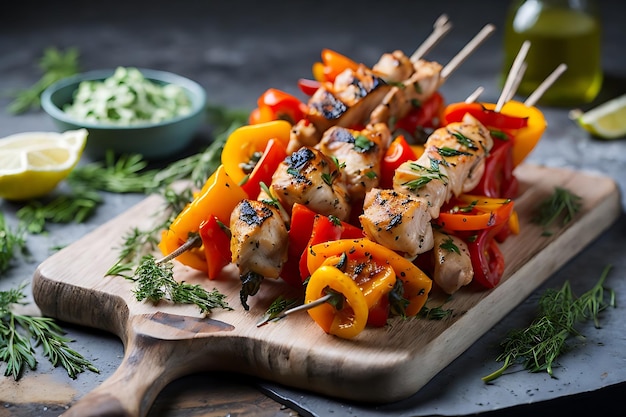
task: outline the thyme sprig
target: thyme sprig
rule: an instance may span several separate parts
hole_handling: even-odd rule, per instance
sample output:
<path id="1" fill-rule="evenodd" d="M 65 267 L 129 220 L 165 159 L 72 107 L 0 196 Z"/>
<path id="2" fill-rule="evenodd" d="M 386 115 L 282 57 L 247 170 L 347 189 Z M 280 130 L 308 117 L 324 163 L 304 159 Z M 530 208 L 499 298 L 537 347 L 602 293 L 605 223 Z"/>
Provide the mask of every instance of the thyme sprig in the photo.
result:
<path id="1" fill-rule="evenodd" d="M 558 357 L 567 350 L 566 341 L 573 336 L 580 336 L 579 331 L 575 328 L 576 324 L 588 320 L 592 320 L 596 328 L 600 327 L 598 314 L 607 308 L 616 306 L 614 291 L 606 288 L 604 284 L 610 270 L 610 266 L 606 266 L 598 281 L 593 287 L 578 298 L 574 295 L 567 280 L 560 290 L 548 289 L 540 297 L 538 315 L 527 328 L 511 330 L 501 345 L 502 352 L 495 360 L 503 363 L 502 367 L 481 379 L 486 382 L 490 382 L 501 376 L 511 366 L 520 362 L 524 368 L 531 372 L 545 371 L 553 377 L 553 366 Z"/>
<path id="2" fill-rule="evenodd" d="M 87 370 L 98 373 L 100 371 L 75 350 L 69 348 L 68 343 L 72 341 L 64 335 L 64 331 L 49 317 L 35 317 L 18 314 L 12 311 L 12 306 L 18 304 L 24 304 L 23 300 L 26 296 L 23 291 L 26 286 L 26 282 L 16 288 L 5 291 L 0 291 L 0 361 L 7 363 L 4 376 L 12 376 L 16 381 L 20 378 L 26 366 L 33 370 L 37 365 L 34 347 L 42 346 L 44 355 L 55 367 L 61 365 L 72 379 L 76 378 L 78 374 Z M 35 345 L 31 345 L 31 339 L 35 340 Z"/>
<path id="3" fill-rule="evenodd" d="M 210 314 L 213 309 L 220 308 L 228 310 L 232 310 L 225 299 L 225 295 L 221 294 L 216 290 L 208 291 L 199 285 L 194 285 L 183 282 L 179 282 L 174 279 L 173 268 L 173 263 L 169 261 L 161 262 L 151 255 L 145 255 L 136 270 L 132 279 L 137 285 L 134 291 L 135 296 L 138 301 L 148 300 L 156 304 L 162 300 L 169 300 L 176 304 L 193 304 L 200 308 L 201 313 Z"/>
<path id="4" fill-rule="evenodd" d="M 541 202 L 533 216 L 532 221 L 537 224 L 543 227 L 543 235 L 548 236 L 552 234 L 550 227 L 555 226 L 565 227 L 576 215 L 582 209 L 582 198 L 567 189 L 560 187 L 555 187 L 554 192 L 548 198 Z M 560 224 L 556 223 L 560 220 Z"/>

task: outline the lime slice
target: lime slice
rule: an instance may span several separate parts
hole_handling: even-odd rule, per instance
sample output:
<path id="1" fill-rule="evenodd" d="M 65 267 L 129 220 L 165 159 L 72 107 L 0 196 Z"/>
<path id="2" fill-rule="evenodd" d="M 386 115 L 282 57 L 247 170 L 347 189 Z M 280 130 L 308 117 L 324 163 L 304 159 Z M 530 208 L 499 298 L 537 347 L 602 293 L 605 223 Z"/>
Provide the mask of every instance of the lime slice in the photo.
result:
<path id="1" fill-rule="evenodd" d="M 88 133 L 86 129 L 79 129 L 62 133 L 50 132 L 30 132 L 17 134 L 0 139 L 0 197 L 9 200 L 25 200 L 40 197 L 52 191 L 68 175 L 78 162 L 83 152 Z"/>
<path id="2" fill-rule="evenodd" d="M 581 127 L 595 136 L 604 139 L 616 139 L 626 136 L 626 94 L 604 103 L 584 113 L 578 110 L 574 110 L 570 113 L 570 117 L 578 123 Z"/>

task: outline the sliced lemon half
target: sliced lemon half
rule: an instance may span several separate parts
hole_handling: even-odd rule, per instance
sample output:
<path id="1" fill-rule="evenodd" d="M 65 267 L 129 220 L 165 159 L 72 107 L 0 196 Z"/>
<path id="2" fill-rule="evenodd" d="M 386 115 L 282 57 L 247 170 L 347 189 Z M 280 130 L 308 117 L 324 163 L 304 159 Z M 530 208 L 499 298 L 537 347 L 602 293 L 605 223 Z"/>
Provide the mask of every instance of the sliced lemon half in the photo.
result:
<path id="1" fill-rule="evenodd" d="M 78 129 L 61 133 L 53 132 L 32 132 L 20 133 L 0 139 L 0 197 L 9 200 L 25 200 L 43 196 L 55 189 L 59 182 L 66 178 L 79 161 L 84 149 L 88 133 L 86 129 Z"/>
<path id="2" fill-rule="evenodd" d="M 616 139 L 626 136 L 626 94 L 610 100 L 584 113 L 579 110 L 574 110 L 570 113 L 570 117 L 578 123 L 581 127 L 595 136 L 605 139 Z"/>

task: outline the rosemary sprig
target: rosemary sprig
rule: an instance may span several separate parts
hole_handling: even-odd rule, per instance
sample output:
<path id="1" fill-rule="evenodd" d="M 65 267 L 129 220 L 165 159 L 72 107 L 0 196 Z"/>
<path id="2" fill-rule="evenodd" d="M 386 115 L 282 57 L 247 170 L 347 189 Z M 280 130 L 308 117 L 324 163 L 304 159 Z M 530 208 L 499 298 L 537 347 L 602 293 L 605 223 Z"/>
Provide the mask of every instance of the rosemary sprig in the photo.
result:
<path id="1" fill-rule="evenodd" d="M 102 197 L 95 191 L 83 189 L 72 194 L 62 195 L 57 197 L 48 203 L 44 203 L 39 200 L 31 200 L 24 206 L 17 211 L 16 215 L 29 233 L 36 234 L 41 234 L 45 229 L 46 222 L 61 223 L 71 223 L 69 222 L 81 223 L 91 216 L 102 202 Z"/>
<path id="2" fill-rule="evenodd" d="M 603 286 L 610 270 L 608 265 L 603 271 L 599 280 L 593 287 L 578 298 L 573 295 L 569 282 L 566 281 L 560 290 L 547 289 L 540 298 L 538 315 L 527 328 L 511 330 L 501 345 L 502 352 L 495 360 L 503 363 L 502 367 L 481 379 L 486 382 L 490 382 L 501 376 L 513 364 L 520 363 L 530 372 L 546 371 L 549 375 L 553 377 L 553 365 L 557 359 L 567 348 L 566 342 L 572 336 L 581 335 L 574 326 L 578 323 L 587 320 L 593 320 L 595 326 L 599 328 L 599 313 L 610 306 L 615 307 L 615 292 Z M 608 300 L 604 298 L 608 293 Z"/>
<path id="3" fill-rule="evenodd" d="M 78 73 L 80 68 L 78 62 L 79 54 L 77 48 L 70 48 L 65 53 L 55 48 L 46 48 L 44 53 L 38 64 L 43 73 L 42 77 L 30 88 L 24 89 L 11 94 L 13 98 L 7 109 L 10 113 L 17 114 L 23 113 L 31 109 L 35 110 L 40 108 L 40 98 L 41 94 L 48 86 L 61 79 Z"/>
<path id="4" fill-rule="evenodd" d="M 553 194 L 545 200 L 540 203 L 532 219 L 533 222 L 542 226 L 544 230 L 542 234 L 549 237 L 553 232 L 549 229 L 560 219 L 560 226 L 563 227 L 569 223 L 582 208 L 582 198 L 567 189 L 560 187 L 555 187 Z"/>
<path id="5" fill-rule="evenodd" d="M 11 307 L 15 304 L 23 304 L 23 300 L 26 296 L 23 291 L 27 284 L 22 284 L 16 288 L 5 291 L 0 291 L 0 360 L 7 364 L 4 375 L 11 376 L 17 381 L 27 365 L 30 369 L 35 369 L 37 365 L 34 348 L 29 339 L 35 340 L 35 346 L 42 346 L 44 355 L 55 367 L 61 365 L 72 379 L 76 378 L 78 374 L 88 369 L 99 374 L 98 369 L 73 349 L 69 348 L 68 343 L 72 341 L 63 335 L 63 331 L 51 318 L 43 317 L 33 317 L 12 312 Z M 21 327 L 23 332 L 18 331 Z"/>
<path id="6" fill-rule="evenodd" d="M 8 224 L 3 213 L 0 211 L 0 276 L 10 268 L 11 262 L 16 256 L 18 252 L 23 255 L 27 255 L 26 240 L 25 233 L 22 227 L 18 226 L 17 230 L 13 230 Z"/>
<path id="7" fill-rule="evenodd" d="M 158 261 L 151 255 L 145 255 L 138 266 L 132 279 L 138 284 L 134 292 L 135 296 L 138 301 L 148 300 L 156 304 L 160 301 L 167 299 L 176 304 L 194 304 L 199 307 L 201 313 L 208 314 L 215 308 L 220 308 L 228 310 L 233 310 L 225 300 L 225 296 L 216 290 L 208 291 L 198 285 L 193 285 L 183 282 L 176 281 L 173 276 L 173 263 L 169 261 L 162 262 Z"/>

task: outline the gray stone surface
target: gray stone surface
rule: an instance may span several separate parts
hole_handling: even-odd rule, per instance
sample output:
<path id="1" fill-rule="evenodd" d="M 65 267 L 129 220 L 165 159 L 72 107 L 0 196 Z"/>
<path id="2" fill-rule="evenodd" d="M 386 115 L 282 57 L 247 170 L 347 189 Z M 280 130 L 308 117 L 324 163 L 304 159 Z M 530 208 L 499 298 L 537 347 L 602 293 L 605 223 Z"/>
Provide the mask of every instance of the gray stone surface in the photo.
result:
<path id="1" fill-rule="evenodd" d="M 479 85 L 485 86 L 484 101 L 495 101 L 499 94 L 502 30 L 506 1 L 463 2 L 448 0 L 427 3 L 414 1 L 349 3 L 323 1 L 303 3 L 281 1 L 253 2 L 235 0 L 226 2 L 156 1 L 147 4 L 115 1 L 101 3 L 69 1 L 16 4 L 13 13 L 3 12 L 0 19 L 0 109 L 10 102 L 4 93 L 32 85 L 40 77 L 36 63 L 45 47 L 78 47 L 84 70 L 110 68 L 119 65 L 169 70 L 196 80 L 207 89 L 210 102 L 232 107 L 252 108 L 258 95 L 271 86 L 299 95 L 295 82 L 300 77 L 310 77 L 310 65 L 319 58 L 321 48 L 331 48 L 370 65 L 381 53 L 397 49 L 410 52 L 429 34 L 432 23 L 440 13 L 447 13 L 455 28 L 427 58 L 445 63 L 485 24 L 494 23 L 498 30 L 441 88 L 448 102 L 461 101 Z M 616 224 L 549 279 L 545 284 L 413 397 L 401 403 L 378 407 L 367 407 L 326 398 L 259 381 L 261 389 L 304 414 L 341 416 L 523 415 L 533 412 L 543 415 L 556 409 L 580 411 L 590 407 L 600 415 L 609 415 L 621 398 L 616 394 L 626 389 L 626 327 L 622 310 L 626 302 L 625 218 L 623 214 Z M 618 308 L 603 315 L 603 329 L 582 328 L 586 338 L 560 360 L 553 379 L 544 374 L 514 373 L 485 386 L 479 378 L 495 369 L 496 345 L 510 328 L 524 326 L 532 316 L 541 290 L 558 287 L 568 279 L 578 294 L 591 287 L 607 264 L 614 266 L 607 284 L 618 292 Z M 626 140 L 606 142 L 591 138 L 567 118 L 568 108 L 542 108 L 549 123 L 545 136 L 530 157 L 529 162 L 603 173 L 615 179 L 622 191 L 626 186 Z M 31 278 L 37 264 L 51 254 L 52 248 L 74 241 L 139 201 L 143 195 L 110 195 L 94 217 L 84 224 L 53 226 L 47 235 L 28 237 L 33 261 L 18 263 L 0 282 L 1 291 Z M 626 6 L 619 0 L 601 1 L 604 26 L 603 64 L 607 79 L 599 102 L 626 92 L 626 59 L 624 55 Z M 120 362 L 124 350 L 116 337 L 67 324 L 68 335 L 76 340 L 75 348 L 96 361 L 101 374 L 84 373 L 70 384 L 80 393 L 89 392 L 108 377 Z M 24 131 L 55 130 L 51 122 L 42 111 L 15 116 L 0 111 L 0 137 Z M 0 209 L 12 223 L 19 205 L 0 200 Z M 41 360 L 39 370 L 63 381 L 67 378 L 62 369 L 49 369 L 46 360 Z M 192 152 L 211 140 L 209 126 L 199 134 Z M 174 389 L 212 376 L 192 376 L 174 383 Z"/>

